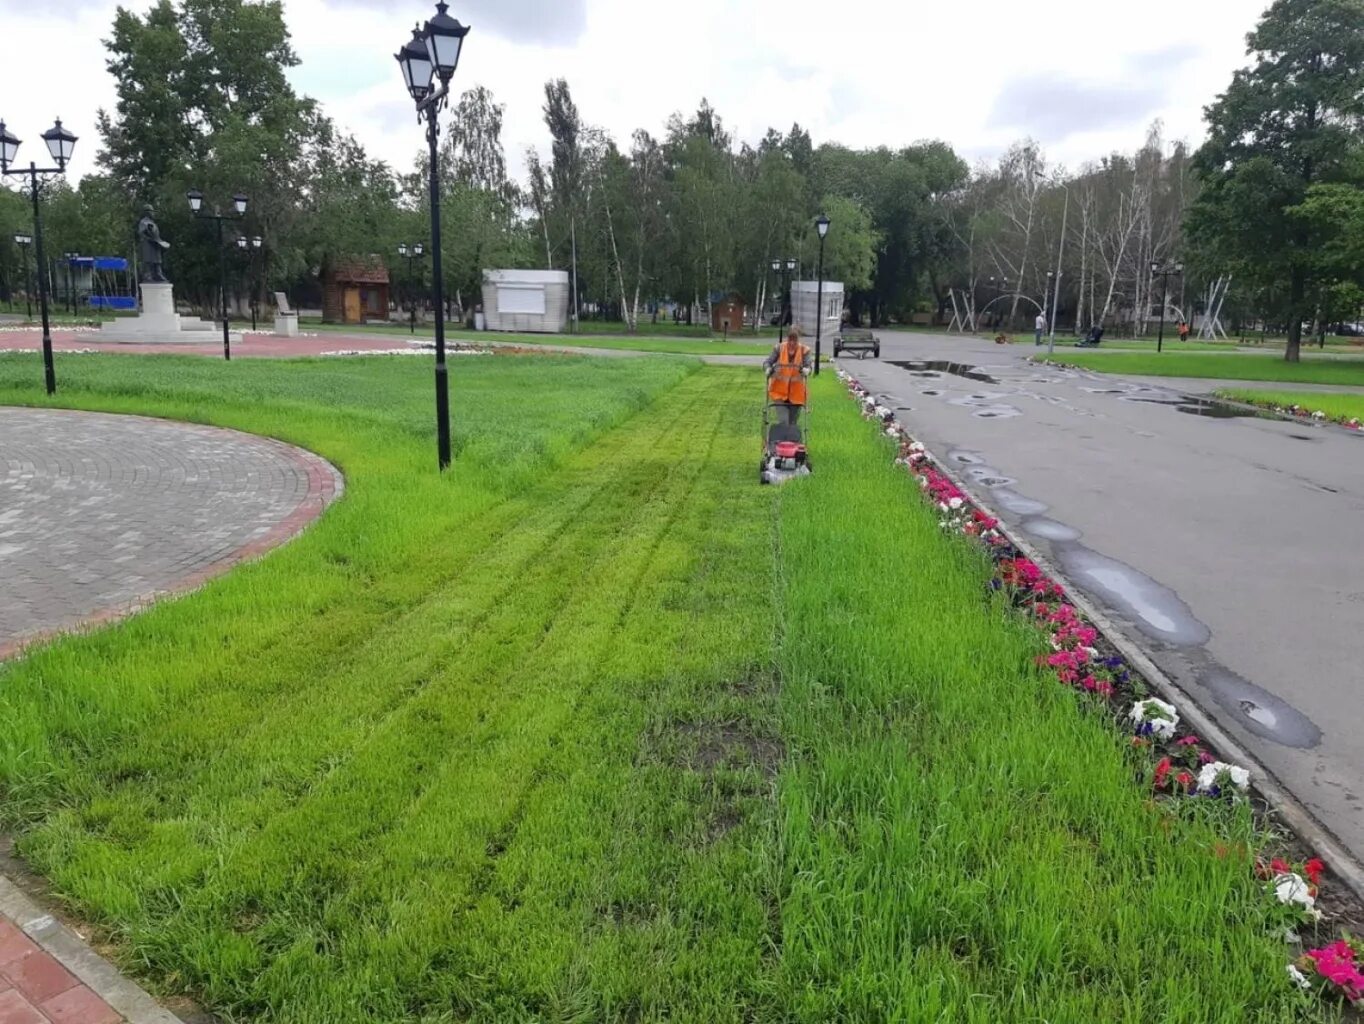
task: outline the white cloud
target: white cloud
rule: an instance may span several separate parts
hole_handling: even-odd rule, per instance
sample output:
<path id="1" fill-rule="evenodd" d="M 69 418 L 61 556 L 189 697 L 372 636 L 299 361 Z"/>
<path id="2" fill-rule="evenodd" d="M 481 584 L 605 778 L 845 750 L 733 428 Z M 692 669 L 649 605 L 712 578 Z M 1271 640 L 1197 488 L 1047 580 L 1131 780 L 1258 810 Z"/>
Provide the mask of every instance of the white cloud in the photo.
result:
<path id="1" fill-rule="evenodd" d="M 1244 40 L 1267 0 L 1220 0 L 1215 5 L 1166 0 L 1097 3 L 1092 0 L 969 0 L 935 5 L 852 0 L 833 6 L 808 0 L 690 0 L 686 4 L 644 0 L 453 0 L 450 13 L 472 26 L 456 83 L 486 85 L 507 106 L 505 140 L 514 169 L 526 145 L 548 146 L 540 115 L 545 79 L 567 77 L 584 118 L 607 128 L 624 146 L 635 127 L 659 133 L 670 112 L 692 110 L 705 95 L 740 139 L 755 143 L 770 125 L 784 130 L 798 120 L 818 142 L 833 140 L 855 147 L 903 145 L 924 138 L 943 138 L 969 158 L 995 154 L 1026 133 L 1040 139 L 1053 159 L 1070 165 L 1140 143 L 1150 119 L 1163 118 L 1168 138 L 1200 139 L 1202 111 L 1244 61 Z M 292 79 L 377 155 L 406 171 L 423 141 L 403 94 L 393 53 L 431 6 L 417 0 L 284 0 L 302 65 Z M 7 44 L 0 70 L 0 116 L 33 148 L 42 148 L 38 136 L 58 114 L 81 137 L 73 172 L 90 172 L 97 147 L 95 108 L 114 104 L 101 40 L 109 35 L 114 0 L 46 7 L 0 0 Z M 149 0 L 124 4 L 145 11 Z"/>

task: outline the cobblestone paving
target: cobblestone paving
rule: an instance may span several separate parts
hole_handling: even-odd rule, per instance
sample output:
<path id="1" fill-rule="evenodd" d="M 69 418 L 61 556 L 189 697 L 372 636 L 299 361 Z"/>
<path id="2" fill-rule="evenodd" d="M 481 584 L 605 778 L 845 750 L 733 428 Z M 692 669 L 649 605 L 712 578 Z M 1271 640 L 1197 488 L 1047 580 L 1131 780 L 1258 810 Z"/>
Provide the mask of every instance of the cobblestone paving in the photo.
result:
<path id="1" fill-rule="evenodd" d="M 55 410 L 0 408 L 0 658 L 23 639 L 123 614 L 158 594 L 185 589 L 284 539 L 320 512 L 340 488 L 336 474 L 324 461 L 283 443 L 230 431 L 138 417 Z"/>

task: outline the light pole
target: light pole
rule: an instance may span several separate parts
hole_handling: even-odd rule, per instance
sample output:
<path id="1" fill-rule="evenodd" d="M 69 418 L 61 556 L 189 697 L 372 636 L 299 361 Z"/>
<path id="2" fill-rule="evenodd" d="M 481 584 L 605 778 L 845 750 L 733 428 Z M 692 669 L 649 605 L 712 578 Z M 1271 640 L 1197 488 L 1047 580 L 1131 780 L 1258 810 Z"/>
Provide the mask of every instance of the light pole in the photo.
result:
<path id="1" fill-rule="evenodd" d="M 424 243 L 416 243 L 410 246 L 406 243 L 400 243 L 398 247 L 398 253 L 407 263 L 407 271 L 405 279 L 408 285 L 410 314 L 410 334 L 415 335 L 416 314 L 414 289 L 411 287 L 414 276 L 414 264 L 425 257 L 425 250 Z"/>
<path id="2" fill-rule="evenodd" d="M 4 122 L 0 119 L 0 175 L 28 175 L 33 212 L 35 254 L 37 266 L 42 326 L 42 342 L 46 390 L 49 395 L 55 394 L 56 384 L 49 316 L 47 286 L 45 277 L 43 240 L 40 207 L 40 176 L 64 174 L 66 165 L 71 158 L 77 138 L 61 125 L 60 117 L 52 128 L 41 135 L 56 166 L 55 168 L 40 168 L 32 161 L 28 167 L 11 170 L 10 165 L 17 157 L 20 140 L 5 128 Z"/>
<path id="3" fill-rule="evenodd" d="M 26 304 L 26 320 L 32 320 L 32 306 L 31 302 L 32 286 L 32 281 L 29 269 L 29 248 L 32 244 L 32 236 L 24 233 L 16 233 L 14 237 L 16 244 L 20 247 L 21 257 L 22 276 L 25 290 Z"/>
<path id="4" fill-rule="evenodd" d="M 64 252 L 63 256 L 66 270 L 67 304 L 70 315 L 74 317 L 77 313 L 74 292 L 74 282 L 75 276 L 73 266 L 79 254 L 75 252 Z"/>
<path id="5" fill-rule="evenodd" d="M 224 239 L 224 222 L 228 220 L 239 221 L 244 220 L 248 204 L 248 198 L 239 192 L 233 196 L 234 214 L 209 213 L 203 210 L 203 193 L 195 187 L 187 191 L 187 198 L 193 215 L 196 219 L 216 221 L 219 261 L 220 307 L 222 320 L 224 355 L 226 362 L 231 360 L 229 325 L 226 286 L 226 245 Z"/>
<path id="6" fill-rule="evenodd" d="M 438 154 L 439 112 L 448 102 L 451 81 L 458 65 L 464 39 L 470 29 L 448 15 L 448 4 L 441 0 L 436 4 L 437 12 L 423 27 L 413 29 L 412 37 L 395 56 L 401 67 L 408 93 L 415 103 L 419 121 L 426 121 L 429 152 L 429 200 L 430 204 L 433 272 L 432 297 L 435 315 L 436 366 L 436 405 L 439 467 L 442 472 L 450 466 L 451 456 L 448 375 L 446 361 Z"/>
<path id="7" fill-rule="evenodd" d="M 782 329 L 793 322 L 791 295 L 791 282 L 798 265 L 795 258 L 778 258 L 771 261 L 771 268 L 777 276 L 781 306 L 778 319 L 778 335 L 780 340 Z"/>
<path id="8" fill-rule="evenodd" d="M 1162 267 L 1158 262 L 1151 263 L 1152 278 L 1161 277 L 1163 284 L 1162 300 L 1158 341 L 1158 353 L 1163 352 L 1163 332 L 1165 324 L 1165 315 L 1168 304 L 1169 280 L 1171 276 L 1182 275 L 1184 270 L 1184 263 L 1180 261 L 1171 266 Z"/>
<path id="9" fill-rule="evenodd" d="M 819 376 L 821 365 L 822 327 L 824 316 L 822 302 L 824 267 L 824 248 L 831 221 L 826 215 L 822 214 L 816 220 L 817 231 L 819 238 L 819 245 L 816 320 L 815 376 Z"/>
<path id="10" fill-rule="evenodd" d="M 247 281 L 248 299 L 251 315 L 251 329 L 253 333 L 257 330 L 257 322 L 256 255 L 263 243 L 261 236 L 255 236 L 249 239 L 245 236 L 239 236 L 236 240 L 236 244 L 239 250 L 246 254 L 247 264 Z"/>

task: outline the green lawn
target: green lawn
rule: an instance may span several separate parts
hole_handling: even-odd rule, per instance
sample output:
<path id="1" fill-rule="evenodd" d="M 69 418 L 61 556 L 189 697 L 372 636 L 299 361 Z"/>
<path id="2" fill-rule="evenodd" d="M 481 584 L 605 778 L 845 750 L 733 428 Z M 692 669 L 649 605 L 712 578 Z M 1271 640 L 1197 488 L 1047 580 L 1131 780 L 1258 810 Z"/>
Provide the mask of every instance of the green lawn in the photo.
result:
<path id="1" fill-rule="evenodd" d="M 1320 411 L 1332 418 L 1357 419 L 1364 420 L 1364 393 L 1360 395 L 1313 392 L 1269 391 L 1257 390 L 1227 389 L 1217 392 L 1222 396 L 1236 400 L 1269 407 L 1289 407 L 1295 405 L 1303 407 L 1313 412 Z"/>
<path id="2" fill-rule="evenodd" d="M 85 356 L 64 361 L 60 404 L 197 419 L 283 437 L 322 452 L 347 473 L 346 497 L 299 540 L 191 595 L 89 636 L 69 638 L 0 669 L 0 808 L 24 855 L 134 971 L 162 990 L 187 991 L 230 1019 L 279 1022 L 644 1021 L 1286 1022 L 1299 1019 L 1265 897 L 1244 860 L 1214 856 L 1215 839 L 1251 840 L 1248 813 L 1212 805 L 1176 818 L 1152 805 L 1112 724 L 1033 668 L 1039 638 L 985 590 L 985 557 L 943 531 L 875 427 L 862 421 L 831 375 L 817 380 L 816 476 L 775 490 L 756 485 L 760 373 L 672 359 L 460 361 L 452 378 L 458 458 L 446 478 L 434 473 L 429 364 L 385 359 L 279 362 Z M 28 354 L 0 357 L 0 402 L 43 403 Z"/>
<path id="3" fill-rule="evenodd" d="M 1080 352 L 1066 351 L 1055 356 L 1057 361 L 1099 372 L 1141 376 L 1164 376 L 1198 378 L 1273 381 L 1364 386 L 1364 359 L 1333 358 L 1317 359 L 1305 355 L 1301 362 L 1294 364 L 1258 355 L 1227 355 L 1165 353 L 1160 355 L 1122 352 Z"/>

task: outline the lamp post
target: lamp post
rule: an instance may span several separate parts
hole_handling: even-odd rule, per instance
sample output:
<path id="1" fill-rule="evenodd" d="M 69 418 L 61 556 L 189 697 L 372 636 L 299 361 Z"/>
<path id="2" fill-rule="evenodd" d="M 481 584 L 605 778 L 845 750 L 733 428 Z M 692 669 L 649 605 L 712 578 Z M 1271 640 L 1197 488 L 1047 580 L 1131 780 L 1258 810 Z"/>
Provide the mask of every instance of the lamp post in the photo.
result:
<path id="1" fill-rule="evenodd" d="M 413 30 L 412 37 L 395 55 L 403 74 L 408 93 L 415 104 L 419 122 L 425 120 L 429 153 L 429 199 L 431 215 L 431 247 L 433 271 L 432 299 L 435 315 L 436 367 L 436 406 L 439 468 L 443 471 L 449 467 L 451 458 L 448 376 L 446 361 L 438 154 L 439 111 L 448 104 L 451 81 L 458 65 L 464 39 L 470 29 L 448 15 L 448 4 L 441 0 L 436 5 L 437 13 L 422 26 Z"/>
<path id="2" fill-rule="evenodd" d="M 14 237 L 16 244 L 20 247 L 21 256 L 22 276 L 25 290 L 26 304 L 26 320 L 32 320 L 32 306 L 31 302 L 32 282 L 29 270 L 29 248 L 32 244 L 32 236 L 24 233 L 16 233 Z"/>
<path id="3" fill-rule="evenodd" d="M 40 168 L 32 161 L 26 169 L 9 167 L 17 157 L 20 140 L 6 129 L 4 122 L 0 119 L 0 175 L 29 176 L 34 226 L 33 237 L 37 265 L 42 327 L 42 342 L 46 390 L 49 395 L 55 394 L 56 384 L 49 314 L 40 206 L 40 177 L 55 174 L 64 174 L 78 138 L 64 128 L 59 117 L 52 128 L 41 135 L 56 166 L 52 168 Z"/>
<path id="4" fill-rule="evenodd" d="M 819 239 L 818 275 L 817 288 L 816 329 L 815 376 L 819 376 L 821 365 L 822 327 L 824 317 L 822 302 L 824 267 L 824 247 L 831 221 L 826 215 L 822 214 L 815 220 Z"/>
<path id="5" fill-rule="evenodd" d="M 79 254 L 75 252 L 63 252 L 66 274 L 67 307 L 71 316 L 76 316 L 76 304 L 74 294 L 74 281 L 73 262 L 77 259 Z"/>
<path id="6" fill-rule="evenodd" d="M 408 285 L 410 314 L 410 334 L 415 335 L 416 314 L 414 289 L 411 287 L 414 276 L 414 264 L 425 257 L 425 250 L 424 243 L 416 243 L 409 246 L 407 243 L 400 243 L 398 247 L 399 256 L 405 260 L 407 265 L 407 271 L 405 279 Z"/>
<path id="7" fill-rule="evenodd" d="M 1157 261 L 1151 264 L 1152 278 L 1160 277 L 1163 283 L 1162 300 L 1158 341 L 1158 353 L 1163 352 L 1163 332 L 1165 324 L 1165 315 L 1168 304 L 1169 282 L 1170 277 L 1183 274 L 1184 268 L 1183 262 L 1179 261 L 1172 265 L 1162 266 Z"/>
<path id="8" fill-rule="evenodd" d="M 236 244 L 239 250 L 246 254 L 247 264 L 247 278 L 248 302 L 251 314 L 251 329 L 253 333 L 257 330 L 257 291 L 256 256 L 263 244 L 263 240 L 260 235 L 249 238 L 240 235 L 236 240 Z"/>
<path id="9" fill-rule="evenodd" d="M 203 209 L 204 195 L 198 188 L 191 188 L 186 195 L 193 215 L 196 219 L 216 221 L 219 259 L 220 308 L 222 321 L 224 353 L 225 361 L 231 360 L 229 324 L 226 287 L 226 245 L 224 239 L 224 222 L 229 220 L 238 221 L 244 220 L 248 205 L 248 198 L 239 192 L 233 196 L 234 214 L 223 214 L 216 211 L 209 213 Z"/>

